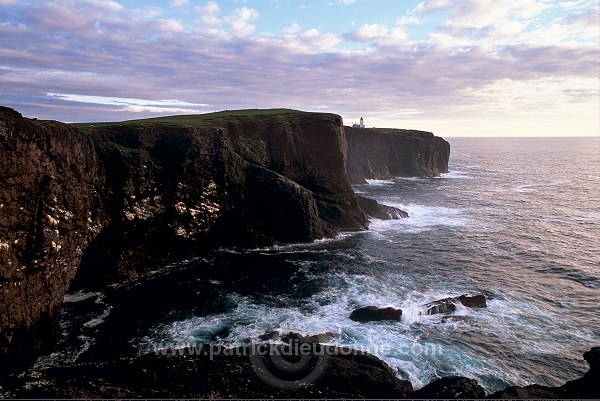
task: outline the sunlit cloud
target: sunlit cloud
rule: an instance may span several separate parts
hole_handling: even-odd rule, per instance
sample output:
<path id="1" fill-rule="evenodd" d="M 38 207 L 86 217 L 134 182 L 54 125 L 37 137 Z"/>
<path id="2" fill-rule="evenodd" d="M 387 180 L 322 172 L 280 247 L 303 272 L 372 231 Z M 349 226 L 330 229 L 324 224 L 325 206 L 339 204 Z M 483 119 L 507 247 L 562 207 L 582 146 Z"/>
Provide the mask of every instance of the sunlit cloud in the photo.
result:
<path id="1" fill-rule="evenodd" d="M 146 115 L 188 113 L 235 108 L 282 107 L 337 112 L 351 122 L 362 115 L 374 123 L 425 129 L 442 128 L 441 134 L 451 133 L 464 122 L 463 132 L 476 132 L 483 124 L 472 122 L 475 115 L 498 124 L 499 115 L 549 119 L 551 109 L 553 126 L 547 128 L 556 134 L 570 121 L 569 113 L 586 122 L 588 135 L 600 131 L 596 110 L 600 109 L 598 75 L 600 50 L 599 7 L 594 1 L 498 0 L 426 0 L 381 19 L 357 19 L 335 29 L 325 23 L 307 20 L 294 4 L 288 17 L 274 23 L 273 10 L 237 3 L 165 0 L 163 5 L 128 6 L 126 1 L 98 0 L 67 0 L 11 2 L 0 0 L 0 38 L 1 104 L 11 106 L 31 116 L 69 121 L 85 119 L 127 119 Z M 343 5 L 336 2 L 309 11 L 315 13 L 335 10 L 364 10 L 366 1 Z"/>

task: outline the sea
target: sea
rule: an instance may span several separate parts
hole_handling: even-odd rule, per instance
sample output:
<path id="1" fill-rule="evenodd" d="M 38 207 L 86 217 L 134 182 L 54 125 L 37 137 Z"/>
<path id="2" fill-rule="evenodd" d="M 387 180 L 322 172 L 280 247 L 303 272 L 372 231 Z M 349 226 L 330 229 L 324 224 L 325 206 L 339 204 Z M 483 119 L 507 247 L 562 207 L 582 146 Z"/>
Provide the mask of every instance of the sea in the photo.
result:
<path id="1" fill-rule="evenodd" d="M 39 360 L 36 368 L 94 362 L 114 353 L 143 353 L 198 344 L 218 344 L 234 348 L 270 331 L 297 332 L 306 335 L 332 333 L 330 343 L 365 350 L 384 360 L 400 378 L 410 380 L 416 389 L 443 376 L 458 375 L 476 379 L 488 393 L 511 386 L 534 384 L 555 386 L 579 377 L 589 369 L 581 354 L 600 342 L 600 137 L 584 138 L 449 138 L 451 149 L 449 172 L 435 178 L 398 178 L 390 180 L 372 180 L 354 187 L 355 192 L 407 211 L 411 217 L 398 220 L 371 220 L 369 231 L 340 233 L 336 238 L 250 250 L 220 249 L 209 255 L 168 266 L 147 277 L 100 292 L 72 292 L 65 297 L 62 325 L 63 337 L 54 353 Z M 425 315 L 427 302 L 462 295 L 484 294 L 488 302 L 485 308 L 458 307 L 453 314 Z M 348 319 L 352 310 L 366 305 L 401 308 L 403 312 L 401 321 L 359 323 Z"/>

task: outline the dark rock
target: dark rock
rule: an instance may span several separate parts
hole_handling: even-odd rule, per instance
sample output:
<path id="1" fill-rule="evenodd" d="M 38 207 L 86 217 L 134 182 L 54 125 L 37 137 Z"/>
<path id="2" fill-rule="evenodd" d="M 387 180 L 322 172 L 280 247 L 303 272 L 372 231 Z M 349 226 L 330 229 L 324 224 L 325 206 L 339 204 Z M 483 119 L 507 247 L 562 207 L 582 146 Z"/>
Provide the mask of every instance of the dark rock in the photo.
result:
<path id="1" fill-rule="evenodd" d="M 281 335 L 280 338 L 283 342 L 296 342 L 313 344 L 316 343 L 325 343 L 335 338 L 335 334 L 331 332 L 326 332 L 308 336 L 304 336 L 299 333 L 293 332 L 289 332 L 289 333 Z"/>
<path id="2" fill-rule="evenodd" d="M 102 364 L 93 364 L 28 372 L 20 377 L 14 376 L 0 383 L 7 392 L 19 398 L 228 398 L 246 399 L 251 398 L 404 398 L 413 390 L 410 382 L 398 379 L 392 369 L 382 361 L 367 353 L 348 349 L 316 345 L 314 357 L 317 364 L 323 357 L 324 372 L 307 383 L 288 390 L 269 386 L 259 379 L 253 368 L 250 357 L 250 346 L 234 350 L 215 347 L 200 349 L 190 353 L 185 350 L 176 350 L 163 355 L 150 354 L 132 358 L 122 358 Z M 299 375 L 278 370 L 269 362 L 270 356 L 265 356 L 262 360 L 264 364 L 263 377 L 274 371 L 283 380 L 299 380 L 315 369 L 311 364 Z M 282 346 L 274 346 L 280 352 L 284 352 Z"/>
<path id="3" fill-rule="evenodd" d="M 362 128 L 343 127 L 348 143 L 348 157 L 346 168 L 348 178 L 352 184 L 364 183 L 366 179 L 389 179 L 400 176 L 432 177 L 448 171 L 448 165 L 450 150 L 449 142 L 428 132 L 412 130 Z"/>
<path id="4" fill-rule="evenodd" d="M 485 397 L 485 390 L 478 384 L 476 380 L 458 376 L 449 376 L 433 381 L 424 387 L 410 394 L 410 398 L 421 399 L 480 399 Z"/>
<path id="5" fill-rule="evenodd" d="M 258 336 L 258 339 L 262 341 L 275 340 L 279 338 L 279 332 L 277 331 L 274 331 L 266 333 Z"/>
<path id="6" fill-rule="evenodd" d="M 524 387 L 517 387 L 515 386 L 504 389 L 491 394 L 486 397 L 492 399 L 561 399 L 566 398 L 564 392 L 557 387 L 552 387 L 536 385 L 531 385 Z"/>
<path id="7" fill-rule="evenodd" d="M 480 294 L 474 296 L 462 295 L 458 297 L 458 301 L 463 305 L 470 308 L 480 308 L 487 307 L 486 299 L 484 295 Z"/>
<path id="8" fill-rule="evenodd" d="M 409 217 L 407 212 L 397 208 L 381 204 L 380 204 L 375 200 L 356 195 L 360 208 L 370 217 L 384 220 L 405 218 Z"/>
<path id="9" fill-rule="evenodd" d="M 456 311 L 456 306 L 459 302 L 466 307 L 475 308 L 487 307 L 485 295 L 481 295 L 469 296 L 464 294 L 458 297 L 451 297 L 430 302 L 424 305 L 427 309 L 424 314 L 428 315 L 437 314 L 450 313 Z"/>
<path id="10" fill-rule="evenodd" d="M 402 310 L 391 307 L 381 308 L 374 306 L 367 306 L 356 309 L 351 313 L 350 318 L 351 320 L 361 322 L 375 321 L 390 320 L 401 320 Z"/>
<path id="11" fill-rule="evenodd" d="M 433 301 L 429 303 L 425 304 L 425 306 L 427 309 L 424 314 L 428 315 L 448 313 L 454 312 L 456 309 L 456 298 L 445 298 L 445 299 Z"/>
<path id="12" fill-rule="evenodd" d="M 584 352 L 583 357 L 588 363 L 590 367 L 589 371 L 585 373 L 583 377 L 565 383 L 560 389 L 566 394 L 563 398 L 588 398 L 600 399 L 600 347 L 593 347 L 590 351 Z"/>
<path id="13" fill-rule="evenodd" d="M 584 360 L 586 360 L 590 366 L 590 370 L 592 370 L 598 373 L 600 373 L 600 372 L 597 371 L 600 370 L 600 347 L 594 347 L 589 351 L 588 351 L 583 354 Z"/>
<path id="14" fill-rule="evenodd" d="M 494 399 L 596 399 L 600 399 L 600 368 L 597 363 L 600 359 L 600 347 L 594 347 L 583 354 L 584 358 L 590 365 L 590 369 L 580 378 L 566 382 L 565 384 L 559 387 L 553 387 L 534 385 L 523 387 L 514 386 L 501 390 L 489 395 L 487 398 Z"/>
<path id="15" fill-rule="evenodd" d="M 41 352 L 49 352 L 58 334 L 61 303 L 80 262 L 82 252 L 107 222 L 97 211 L 104 180 L 93 142 L 90 138 L 68 125 L 51 121 L 36 121 L 23 118 L 19 113 L 11 109 L 0 107 L 0 344 L 0 374 L 21 369 L 32 363 Z"/>

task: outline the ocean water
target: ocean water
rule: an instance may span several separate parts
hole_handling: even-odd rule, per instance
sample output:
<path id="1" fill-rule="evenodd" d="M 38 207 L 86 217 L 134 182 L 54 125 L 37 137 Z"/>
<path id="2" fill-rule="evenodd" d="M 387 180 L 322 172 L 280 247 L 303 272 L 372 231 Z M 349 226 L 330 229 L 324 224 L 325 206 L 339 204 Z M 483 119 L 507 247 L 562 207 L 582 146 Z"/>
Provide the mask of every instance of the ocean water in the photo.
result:
<path id="1" fill-rule="evenodd" d="M 513 385 L 559 385 L 588 371 L 581 354 L 600 342 L 600 138 L 451 138 L 450 173 L 431 179 L 401 178 L 355 186 L 355 191 L 409 212 L 409 219 L 384 221 L 373 219 L 369 231 L 341 234 L 338 238 L 246 251 L 224 248 L 207 257 L 174 265 L 126 286 L 116 286 L 102 293 L 79 293 L 67 295 L 62 328 L 64 336 L 55 353 L 38 361 L 39 368 L 98 359 L 106 352 L 142 353 L 165 347 L 181 347 L 201 343 L 217 343 L 234 347 L 271 330 L 299 332 L 306 335 L 327 332 L 335 333 L 332 343 L 366 350 L 385 360 L 401 378 L 411 380 L 416 389 L 441 376 L 460 375 L 475 378 L 489 392 Z M 420 316 L 426 302 L 463 294 L 485 294 L 488 308 L 474 309 L 460 307 L 451 315 Z M 365 305 L 393 306 L 404 310 L 401 322 L 356 323 L 348 319 L 351 310 Z"/>

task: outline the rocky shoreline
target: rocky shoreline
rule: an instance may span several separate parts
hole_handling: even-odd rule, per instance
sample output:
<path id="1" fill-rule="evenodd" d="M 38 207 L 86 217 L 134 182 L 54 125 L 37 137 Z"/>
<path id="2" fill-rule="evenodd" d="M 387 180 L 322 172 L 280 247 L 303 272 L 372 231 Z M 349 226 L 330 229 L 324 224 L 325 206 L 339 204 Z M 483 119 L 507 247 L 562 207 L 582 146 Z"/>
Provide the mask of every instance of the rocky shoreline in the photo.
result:
<path id="1" fill-rule="evenodd" d="M 209 398 L 214 399 L 247 398 L 301 398 L 322 399 L 326 398 L 405 399 L 574 399 L 598 398 L 600 394 L 597 385 L 600 375 L 600 347 L 596 347 L 585 353 L 584 358 L 591 368 L 584 376 L 557 387 L 537 386 L 513 387 L 486 395 L 484 390 L 475 380 L 458 376 L 440 378 L 415 391 L 409 381 L 399 379 L 396 372 L 384 362 L 366 352 L 320 344 L 317 339 L 290 333 L 284 336 L 288 341 L 283 345 L 262 343 L 266 352 L 258 353 L 261 348 L 256 343 L 233 349 L 204 346 L 182 349 L 160 351 L 135 357 L 124 357 L 101 363 L 91 363 L 41 370 L 30 370 L 25 373 L 0 379 L 0 398 Z M 275 366 L 273 354 L 283 354 L 291 367 L 302 364 L 301 369 L 289 372 Z M 308 364 L 297 358 L 299 354 L 308 355 Z M 307 346 L 308 353 L 300 354 L 301 346 Z M 286 355 L 285 347 L 292 351 Z"/>

